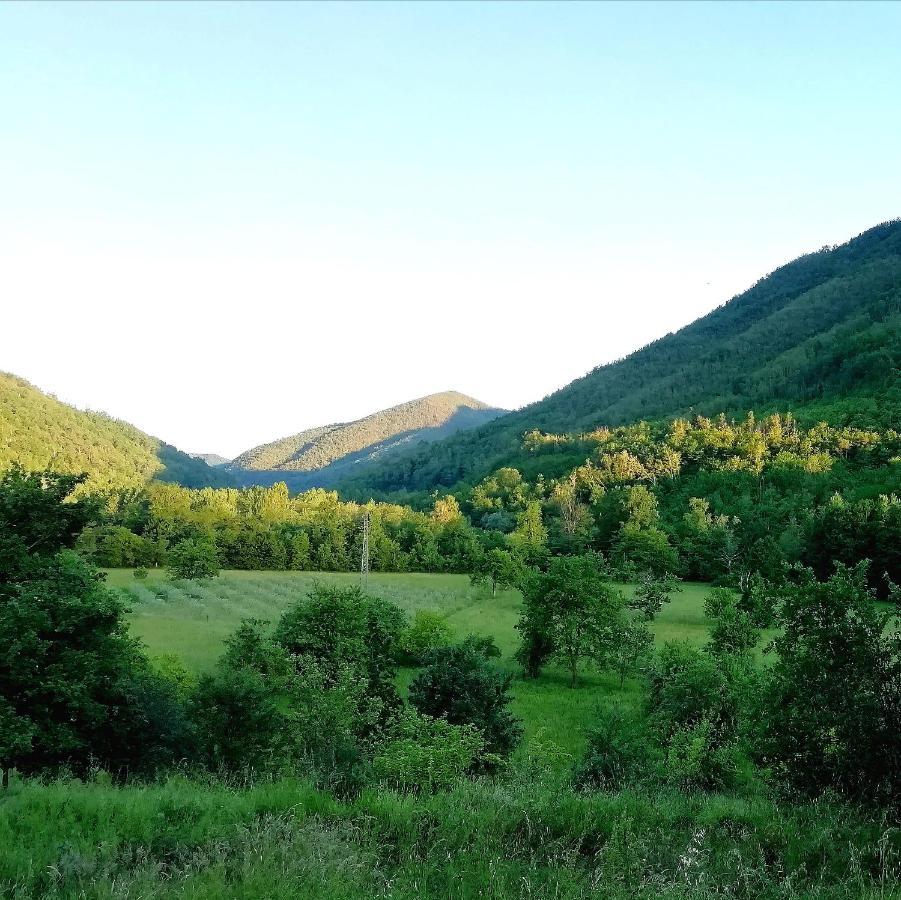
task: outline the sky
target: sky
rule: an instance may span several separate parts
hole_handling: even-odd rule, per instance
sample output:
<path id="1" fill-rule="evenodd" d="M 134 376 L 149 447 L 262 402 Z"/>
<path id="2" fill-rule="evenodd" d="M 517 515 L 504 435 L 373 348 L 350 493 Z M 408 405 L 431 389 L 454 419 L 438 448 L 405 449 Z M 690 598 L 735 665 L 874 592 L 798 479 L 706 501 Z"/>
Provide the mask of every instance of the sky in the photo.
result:
<path id="1" fill-rule="evenodd" d="M 351 419 L 431 392 L 454 389 L 505 408 L 518 408 L 700 316 L 799 254 L 843 241 L 901 211 L 901 3 L 839 3 L 148 3 L 12 3 L 0 5 L 0 370 L 11 371 L 67 402 L 116 415 L 184 450 L 229 455 L 314 425 Z"/>

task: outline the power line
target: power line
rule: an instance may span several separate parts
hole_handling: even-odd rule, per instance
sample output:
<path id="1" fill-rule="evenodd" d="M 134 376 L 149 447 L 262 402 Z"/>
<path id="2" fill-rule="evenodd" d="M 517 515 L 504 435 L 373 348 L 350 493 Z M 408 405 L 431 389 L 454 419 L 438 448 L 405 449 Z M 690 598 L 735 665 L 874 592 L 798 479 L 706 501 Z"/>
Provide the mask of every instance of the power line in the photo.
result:
<path id="1" fill-rule="evenodd" d="M 367 581 L 369 572 L 369 541 L 370 515 L 368 511 L 364 513 L 362 521 L 362 540 L 361 563 L 361 577 L 364 583 Z"/>

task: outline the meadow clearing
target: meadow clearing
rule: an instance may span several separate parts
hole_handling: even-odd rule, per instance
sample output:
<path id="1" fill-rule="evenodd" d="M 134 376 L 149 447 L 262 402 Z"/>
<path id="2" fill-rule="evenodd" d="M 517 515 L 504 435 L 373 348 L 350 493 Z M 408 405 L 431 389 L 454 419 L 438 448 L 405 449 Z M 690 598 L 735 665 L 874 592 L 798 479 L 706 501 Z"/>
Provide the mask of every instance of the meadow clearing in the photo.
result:
<path id="1" fill-rule="evenodd" d="M 174 654 L 195 674 L 213 668 L 227 638 L 246 617 L 274 621 L 317 582 L 344 585 L 360 584 L 360 576 L 355 573 L 224 571 L 219 577 L 202 582 L 174 581 L 162 570 L 152 570 L 144 581 L 135 580 L 130 570 L 107 570 L 108 585 L 119 590 L 131 609 L 129 620 L 132 633 L 143 641 L 151 655 Z M 539 747 L 561 766 L 568 765 L 583 749 L 585 727 L 591 723 L 599 703 L 635 704 L 640 697 L 635 681 L 627 679 L 622 689 L 614 673 L 586 671 L 575 688 L 569 687 L 568 674 L 552 664 L 537 680 L 514 679 L 511 690 L 514 697 L 513 710 L 523 721 L 526 739 L 519 753 L 535 751 Z M 519 590 L 500 590 L 494 598 L 485 585 L 472 586 L 466 574 L 373 573 L 368 576 L 367 591 L 397 604 L 411 615 L 420 608 L 444 614 L 457 639 L 473 634 L 493 637 L 502 654 L 496 665 L 518 676 L 521 670 L 513 657 L 519 638 L 516 628 L 521 600 Z M 711 586 L 684 582 L 650 625 L 657 642 L 680 640 L 699 645 L 706 640 L 708 625 L 704 612 L 704 600 Z M 402 669 L 398 677 L 402 692 L 413 676 L 414 669 Z M 629 594 L 630 585 L 620 585 Z"/>

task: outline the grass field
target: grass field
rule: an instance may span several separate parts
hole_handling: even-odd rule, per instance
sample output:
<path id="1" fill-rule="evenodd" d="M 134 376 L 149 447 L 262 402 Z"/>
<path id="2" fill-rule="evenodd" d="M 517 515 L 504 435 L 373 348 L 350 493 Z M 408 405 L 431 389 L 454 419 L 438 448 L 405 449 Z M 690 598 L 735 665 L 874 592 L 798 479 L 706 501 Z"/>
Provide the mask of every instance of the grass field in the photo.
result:
<path id="1" fill-rule="evenodd" d="M 130 570 L 109 570 L 107 584 L 120 590 L 131 608 L 130 621 L 132 632 L 144 642 L 151 654 L 173 653 L 198 674 L 215 666 L 225 638 L 248 616 L 273 622 L 317 582 L 348 585 L 359 584 L 359 574 L 231 571 L 206 582 L 171 581 L 163 571 L 152 571 L 144 582 L 135 580 Z M 486 587 L 472 587 L 466 575 L 404 574 L 370 574 L 367 591 L 394 602 L 410 614 L 423 608 L 443 613 L 458 639 L 470 634 L 492 635 L 503 655 L 497 664 L 510 672 L 520 672 L 512 656 L 518 643 L 517 623 L 521 598 L 517 590 L 500 591 L 494 599 Z M 551 665 L 537 681 L 513 680 L 514 712 L 524 720 L 527 750 L 536 751 L 540 746 L 565 765 L 569 756 L 581 752 L 585 730 L 599 704 L 637 702 L 636 685 L 627 681 L 623 689 L 614 675 L 587 671 L 575 689 L 569 686 L 567 673 Z M 652 625 L 658 642 L 682 639 L 699 645 L 706 639 L 708 627 L 703 610 L 708 585 L 684 584 Z M 403 669 L 398 677 L 402 690 L 415 673 Z"/>

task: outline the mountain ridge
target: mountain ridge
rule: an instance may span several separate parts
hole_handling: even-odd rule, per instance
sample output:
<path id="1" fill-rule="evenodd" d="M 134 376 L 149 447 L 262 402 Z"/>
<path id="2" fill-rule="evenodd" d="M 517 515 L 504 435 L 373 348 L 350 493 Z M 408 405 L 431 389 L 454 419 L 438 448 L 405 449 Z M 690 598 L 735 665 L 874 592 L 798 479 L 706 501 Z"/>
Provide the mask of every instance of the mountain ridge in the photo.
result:
<path id="1" fill-rule="evenodd" d="M 901 428 L 901 393 L 898 371 L 901 366 L 901 219 L 876 225 L 842 245 L 825 247 L 784 264 L 706 315 L 616 361 L 594 369 L 559 390 L 496 421 L 430 446 L 428 453 L 414 450 L 400 453 L 391 469 L 377 464 L 338 483 L 341 490 L 356 497 L 427 491 L 475 481 L 501 465 L 528 465 L 521 445 L 523 434 L 529 430 L 580 432 L 603 426 L 697 414 L 736 414 L 784 407 L 847 419 L 849 423 Z"/>
<path id="2" fill-rule="evenodd" d="M 322 485 L 333 482 L 341 472 L 355 465 L 392 455 L 404 446 L 423 441 L 430 442 L 479 425 L 503 415 L 505 411 L 456 391 L 446 391 L 420 397 L 351 421 L 318 426 L 255 447 L 237 456 L 228 467 L 243 483 L 270 482 L 280 473 L 293 485 Z"/>
<path id="3" fill-rule="evenodd" d="M 192 487 L 230 487 L 235 483 L 230 476 L 124 421 L 100 412 L 79 409 L 63 402 L 17 375 L 0 371 L 0 472 L 15 463 L 32 470 L 52 469 L 69 474 L 87 474 L 86 489 L 103 491 L 125 488 L 139 488 L 152 479 L 175 482 Z"/>

